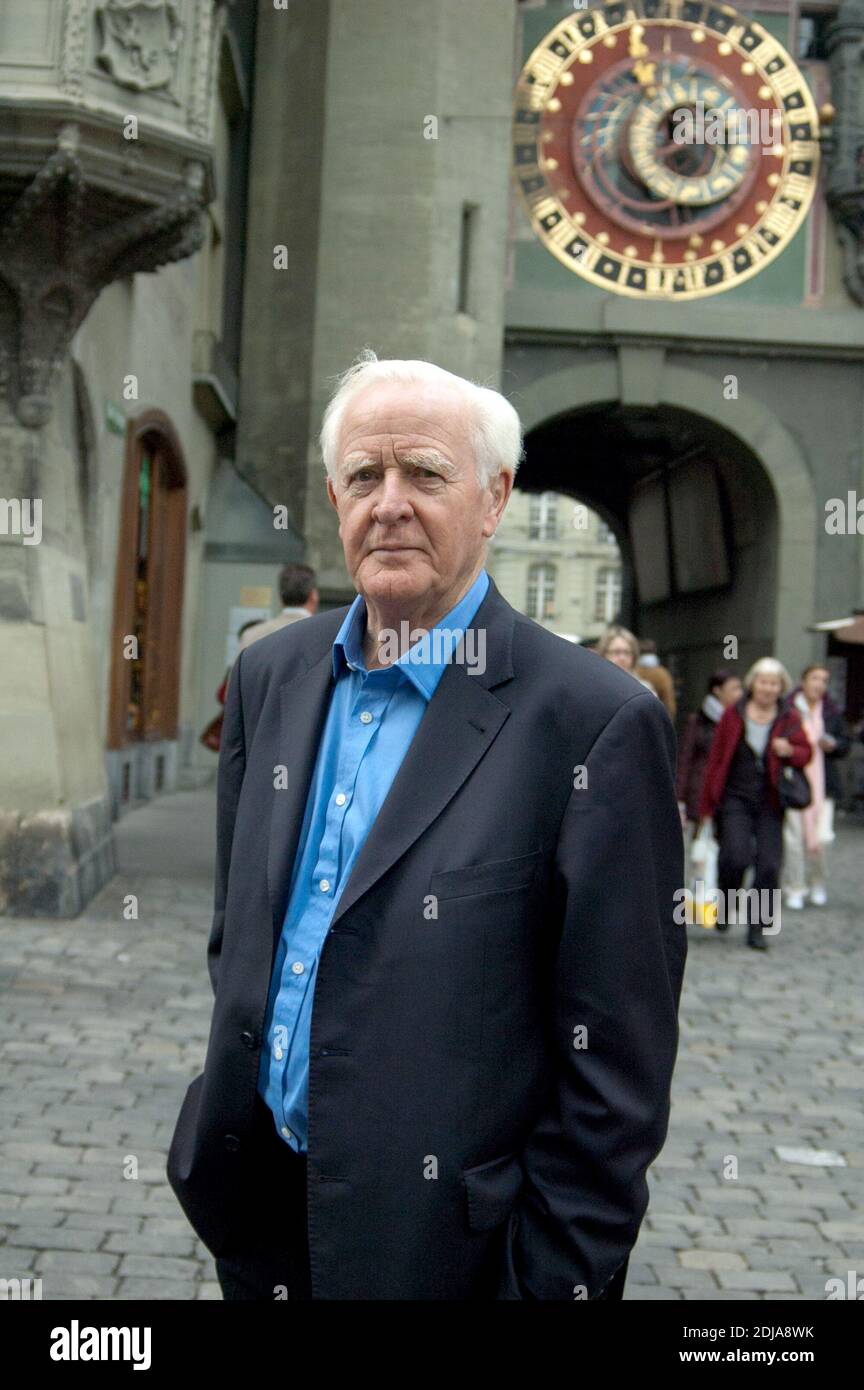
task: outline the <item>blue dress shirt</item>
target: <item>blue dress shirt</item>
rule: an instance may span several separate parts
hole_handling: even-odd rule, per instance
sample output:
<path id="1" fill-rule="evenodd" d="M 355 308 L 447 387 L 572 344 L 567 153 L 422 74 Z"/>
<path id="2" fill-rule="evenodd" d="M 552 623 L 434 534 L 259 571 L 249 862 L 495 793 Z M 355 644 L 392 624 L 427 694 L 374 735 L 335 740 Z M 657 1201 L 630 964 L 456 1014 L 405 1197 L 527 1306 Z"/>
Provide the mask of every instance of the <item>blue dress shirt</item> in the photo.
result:
<path id="1" fill-rule="evenodd" d="M 469 590 L 436 627 L 448 635 L 422 638 L 389 667 L 367 671 L 363 657 L 367 605 L 358 594 L 333 642 L 334 688 L 310 786 L 269 993 L 257 1088 L 273 1114 L 278 1133 L 296 1152 L 307 1152 L 309 1046 L 313 998 L 319 958 L 338 900 L 463 630 L 471 623 L 490 583 L 483 569 Z"/>

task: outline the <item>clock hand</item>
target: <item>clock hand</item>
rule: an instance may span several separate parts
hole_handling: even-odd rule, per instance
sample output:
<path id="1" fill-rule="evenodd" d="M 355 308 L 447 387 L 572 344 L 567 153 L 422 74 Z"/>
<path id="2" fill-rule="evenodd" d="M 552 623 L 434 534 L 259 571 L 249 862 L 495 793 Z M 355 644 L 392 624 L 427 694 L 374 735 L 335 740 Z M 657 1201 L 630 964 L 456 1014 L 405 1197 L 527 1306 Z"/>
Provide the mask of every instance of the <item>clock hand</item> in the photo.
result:
<path id="1" fill-rule="evenodd" d="M 641 86 L 651 88 L 654 83 L 656 67 L 656 63 L 647 63 L 643 61 L 650 53 L 648 46 L 641 41 L 645 28 L 641 25 L 637 24 L 631 28 L 629 36 L 629 56 L 637 60 L 632 67 L 632 72 Z"/>

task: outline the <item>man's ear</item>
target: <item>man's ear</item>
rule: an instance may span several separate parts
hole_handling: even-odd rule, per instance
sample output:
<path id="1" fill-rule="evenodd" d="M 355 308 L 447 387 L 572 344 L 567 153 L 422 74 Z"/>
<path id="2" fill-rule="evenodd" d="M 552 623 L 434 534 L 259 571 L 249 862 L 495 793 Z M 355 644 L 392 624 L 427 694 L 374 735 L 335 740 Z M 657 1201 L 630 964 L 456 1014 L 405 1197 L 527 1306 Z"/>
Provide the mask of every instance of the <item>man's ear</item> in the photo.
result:
<path id="1" fill-rule="evenodd" d="M 502 470 L 488 483 L 488 489 L 491 494 L 493 506 L 484 521 L 483 534 L 490 537 L 494 532 L 506 507 L 513 486 L 514 476 L 512 472 Z"/>
<path id="2" fill-rule="evenodd" d="M 332 505 L 338 510 L 338 508 L 335 491 L 332 480 L 332 479 L 328 473 L 326 485 L 327 495 Z"/>

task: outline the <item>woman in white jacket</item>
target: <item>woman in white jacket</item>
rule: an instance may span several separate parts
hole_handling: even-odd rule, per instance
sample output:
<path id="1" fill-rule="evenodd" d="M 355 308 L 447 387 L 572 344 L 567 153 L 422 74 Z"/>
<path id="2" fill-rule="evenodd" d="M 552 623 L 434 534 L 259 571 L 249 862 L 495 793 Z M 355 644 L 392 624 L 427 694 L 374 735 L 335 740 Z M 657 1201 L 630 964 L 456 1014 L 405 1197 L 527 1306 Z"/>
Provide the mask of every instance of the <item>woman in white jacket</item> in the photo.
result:
<path id="1" fill-rule="evenodd" d="M 784 824 L 786 906 L 794 910 L 803 909 L 808 893 L 811 905 L 824 906 L 827 902 L 826 877 L 826 848 L 834 839 L 833 823 L 834 805 L 840 791 L 840 781 L 835 762 L 848 752 L 849 741 L 843 713 L 827 693 L 830 674 L 827 668 L 812 664 L 803 671 L 800 684 L 788 698 L 798 712 L 814 753 L 805 770 L 811 789 L 811 804 L 801 811 L 786 811 Z"/>

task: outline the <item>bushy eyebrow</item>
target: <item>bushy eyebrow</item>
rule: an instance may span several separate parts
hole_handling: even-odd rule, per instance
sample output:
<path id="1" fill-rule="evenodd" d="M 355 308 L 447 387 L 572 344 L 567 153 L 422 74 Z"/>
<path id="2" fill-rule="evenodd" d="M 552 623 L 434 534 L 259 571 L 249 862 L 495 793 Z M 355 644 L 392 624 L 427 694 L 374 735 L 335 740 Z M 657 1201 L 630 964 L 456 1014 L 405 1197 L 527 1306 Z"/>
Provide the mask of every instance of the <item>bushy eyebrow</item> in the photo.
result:
<path id="1" fill-rule="evenodd" d="M 401 466 L 408 467 L 413 466 L 432 467 L 444 476 L 453 477 L 458 471 L 456 465 L 439 451 L 433 448 L 418 447 L 401 454 L 399 461 Z M 377 466 L 379 460 L 373 459 L 366 455 L 358 452 L 353 458 L 349 455 L 342 465 L 342 476 L 347 479 L 359 468 Z"/>
<path id="2" fill-rule="evenodd" d="M 447 458 L 437 450 L 430 448 L 419 448 L 408 451 L 401 456 L 400 462 L 412 466 L 431 466 L 447 476 L 453 476 L 457 471 L 456 466 Z"/>

